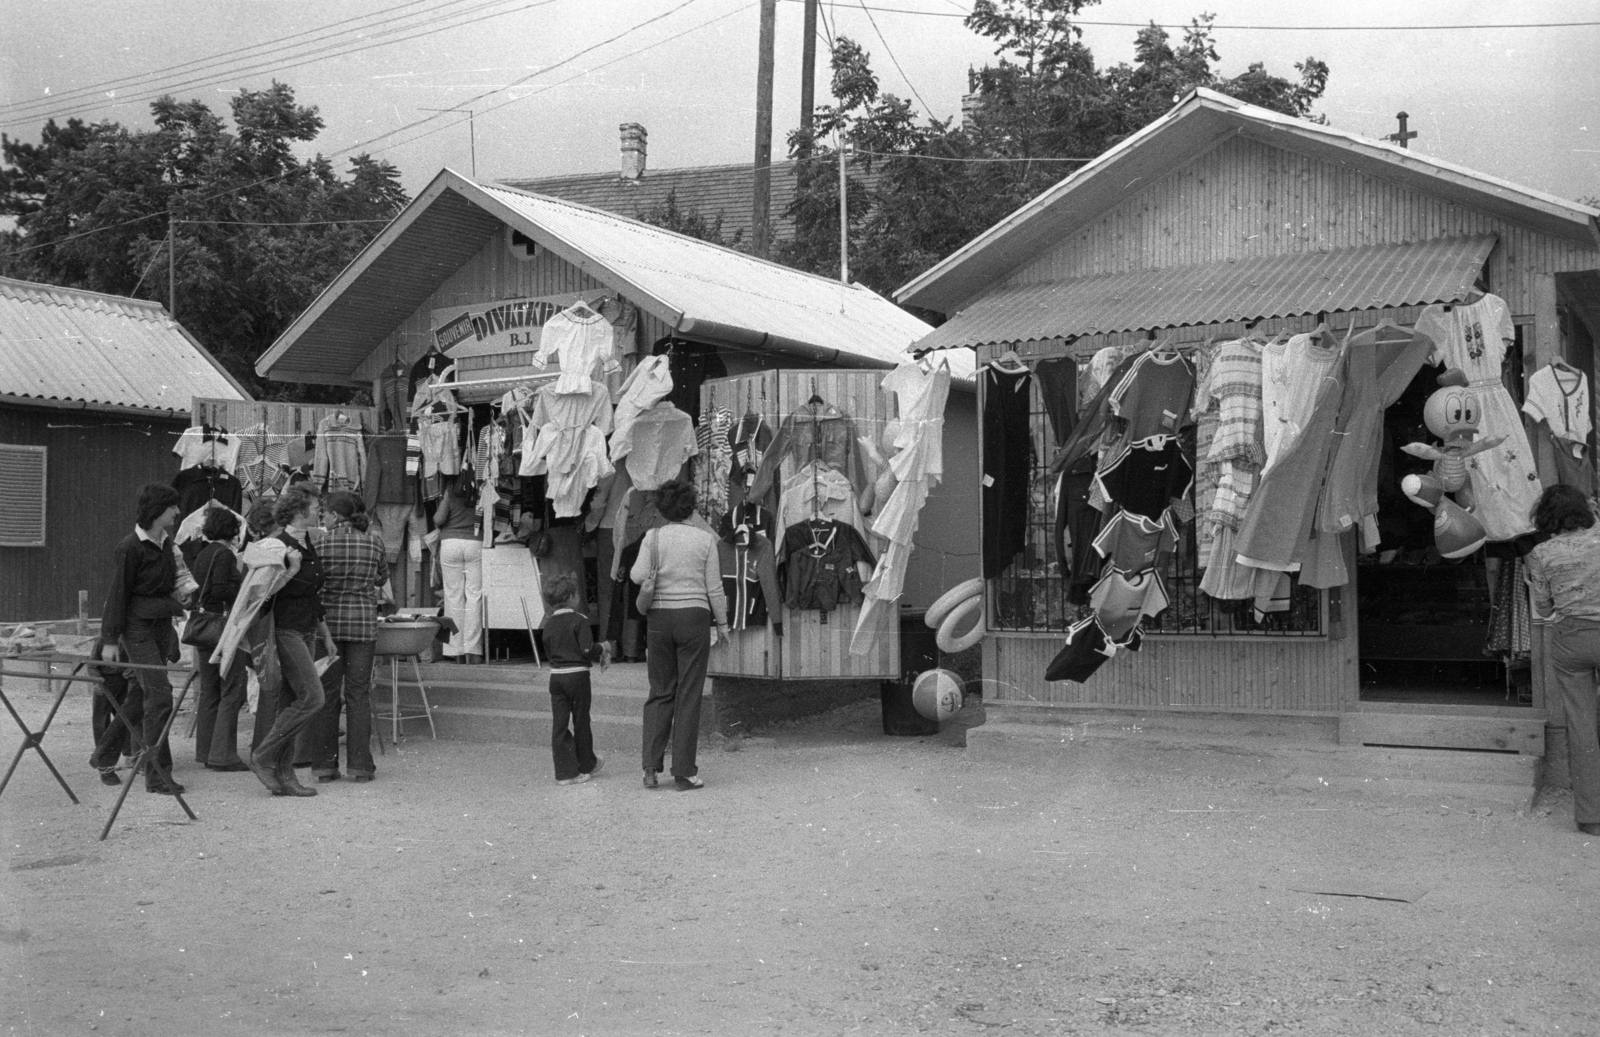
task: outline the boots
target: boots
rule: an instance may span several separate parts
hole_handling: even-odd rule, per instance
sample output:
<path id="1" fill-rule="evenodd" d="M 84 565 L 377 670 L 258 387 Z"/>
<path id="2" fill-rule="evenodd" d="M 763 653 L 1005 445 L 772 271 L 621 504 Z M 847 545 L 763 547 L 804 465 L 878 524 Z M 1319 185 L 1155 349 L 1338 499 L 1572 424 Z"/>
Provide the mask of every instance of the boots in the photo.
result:
<path id="1" fill-rule="evenodd" d="M 309 797 L 317 795 L 317 790 L 302 785 L 296 777 L 293 764 L 294 749 L 292 741 L 279 756 L 275 773 L 284 795 L 300 797 Z"/>

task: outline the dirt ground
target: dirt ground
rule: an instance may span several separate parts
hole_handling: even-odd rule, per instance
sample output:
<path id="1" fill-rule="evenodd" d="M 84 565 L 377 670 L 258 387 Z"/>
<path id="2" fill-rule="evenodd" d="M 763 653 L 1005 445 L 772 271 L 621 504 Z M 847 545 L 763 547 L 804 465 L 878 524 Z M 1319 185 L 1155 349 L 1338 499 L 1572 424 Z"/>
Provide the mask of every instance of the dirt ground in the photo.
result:
<path id="1" fill-rule="evenodd" d="M 1563 798 L 1519 816 L 1414 800 L 1398 803 L 1203 781 L 1174 767 L 1154 774 L 1113 763 L 1090 778 L 967 763 L 960 726 L 982 718 L 974 703 L 937 738 L 892 740 L 879 734 L 876 702 L 736 743 L 702 746 L 703 792 L 646 791 L 620 753 L 590 785 L 555 786 L 546 750 L 415 740 L 380 760 L 374 784 L 332 783 L 314 800 L 271 799 L 250 774 L 213 774 L 185 761 L 177 771 L 201 820 L 189 824 L 173 801 L 135 790 L 108 842 L 95 841 L 114 796 L 87 767 L 87 707 L 78 699 L 45 742 L 85 804 L 73 808 L 31 753 L 0 802 L 0 1028 L 28 1035 L 437 1034 L 874 1034 L 879 1033 L 1600 1034 L 1600 842 L 1576 833 Z M 42 694 L 25 694 L 19 708 L 31 720 L 43 715 Z M 17 741 L 7 726 L 0 744 L 6 761 Z"/>

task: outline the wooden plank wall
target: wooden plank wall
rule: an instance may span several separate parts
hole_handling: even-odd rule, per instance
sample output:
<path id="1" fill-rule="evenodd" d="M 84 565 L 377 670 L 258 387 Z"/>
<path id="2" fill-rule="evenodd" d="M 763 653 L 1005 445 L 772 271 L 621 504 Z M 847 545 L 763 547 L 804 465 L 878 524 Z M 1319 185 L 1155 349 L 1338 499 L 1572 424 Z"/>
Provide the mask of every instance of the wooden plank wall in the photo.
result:
<path id="1" fill-rule="evenodd" d="M 985 699 L 1031 703 L 1209 707 L 1232 709 L 1345 711 L 1355 710 L 1359 696 L 1357 638 L 1147 636 L 1139 653 L 1119 653 L 1085 683 L 1045 682 L 1042 674 L 1065 641 L 1061 634 L 993 634 L 984 639 Z"/>
<path id="2" fill-rule="evenodd" d="M 182 419 L 155 419 L 74 409 L 0 406 L 0 443 L 46 447 L 46 545 L 30 548 L 0 547 L 0 623 L 72 618 L 78 614 L 78 590 L 87 590 L 89 615 L 99 617 L 109 585 L 112 556 L 116 544 L 134 528 L 136 495 L 146 482 L 169 483 L 179 468 L 172 449 L 186 424 Z"/>
<path id="3" fill-rule="evenodd" d="M 899 676 L 900 651 L 898 622 L 892 623 L 867 657 L 851 655 L 849 646 L 859 614 L 857 607 L 846 607 L 826 615 L 813 611 L 785 610 L 785 636 L 782 640 L 782 674 L 785 679 L 808 678 L 891 678 Z M 780 413 L 787 416 L 816 395 L 853 417 L 858 435 L 871 435 L 880 441 L 884 424 L 894 416 L 893 402 L 878 390 L 882 371 L 780 371 L 778 396 Z M 784 478 L 794 475 L 797 465 L 785 459 L 781 471 Z M 868 537 L 869 544 L 876 554 L 882 546 Z"/>
<path id="4" fill-rule="evenodd" d="M 503 234 L 490 235 L 480 252 L 447 279 L 439 289 L 405 319 L 355 372 L 356 380 L 371 381 L 398 358 L 409 365 L 421 356 L 432 342 L 432 312 L 436 309 L 514 298 L 544 297 L 568 293 L 606 291 L 606 285 L 542 248 L 532 260 L 520 261 L 511 256 L 504 243 Z M 670 327 L 641 309 L 638 339 L 641 349 L 648 350 L 652 343 L 670 333 Z"/>
<path id="5" fill-rule="evenodd" d="M 1167 175 L 1017 270 L 1005 283 L 1018 284 L 1152 268 L 1200 264 L 1287 253 L 1326 250 L 1494 232 L 1500 240 L 1489 261 L 1493 289 L 1519 314 L 1534 313 L 1533 278 L 1536 274 L 1600 268 L 1600 250 L 1547 236 L 1378 177 L 1235 136 Z"/>

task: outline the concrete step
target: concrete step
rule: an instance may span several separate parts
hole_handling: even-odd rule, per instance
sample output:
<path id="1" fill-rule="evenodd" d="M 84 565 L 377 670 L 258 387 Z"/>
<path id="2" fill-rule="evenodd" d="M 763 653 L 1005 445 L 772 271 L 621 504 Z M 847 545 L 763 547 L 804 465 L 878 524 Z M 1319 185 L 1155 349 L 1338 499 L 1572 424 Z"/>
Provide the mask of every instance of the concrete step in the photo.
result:
<path id="1" fill-rule="evenodd" d="M 1395 796 L 1438 796 L 1479 801 L 1513 809 L 1526 809 L 1537 790 L 1542 759 L 1526 754 L 1437 749 L 1389 749 L 1219 734 L 1206 731 L 1138 730 L 1110 725 L 1100 727 L 994 719 L 967 732 L 967 753 L 976 763 L 1027 764 L 1113 779 L 1179 771 L 1201 778 L 1254 781 L 1277 786 L 1346 791 Z"/>
<path id="2" fill-rule="evenodd" d="M 1545 732 L 1548 714 L 1541 710 L 1511 708 L 1441 713 L 1425 713 L 1408 710 L 1368 709 L 1364 703 L 1362 711 L 1340 715 L 1339 739 L 1342 744 L 1512 751 L 1534 756 L 1545 755 Z"/>
<path id="3" fill-rule="evenodd" d="M 1030 722 L 1058 726 L 1071 726 L 1089 734 L 1122 730 L 1131 734 L 1170 732 L 1196 736 L 1255 737 L 1309 743 L 1335 744 L 1339 741 L 1340 714 L 1331 712 L 1224 710 L 1208 707 L 1164 707 L 1155 710 L 1126 707 L 1051 705 L 991 700 L 984 702 L 989 717 L 1005 722 Z"/>

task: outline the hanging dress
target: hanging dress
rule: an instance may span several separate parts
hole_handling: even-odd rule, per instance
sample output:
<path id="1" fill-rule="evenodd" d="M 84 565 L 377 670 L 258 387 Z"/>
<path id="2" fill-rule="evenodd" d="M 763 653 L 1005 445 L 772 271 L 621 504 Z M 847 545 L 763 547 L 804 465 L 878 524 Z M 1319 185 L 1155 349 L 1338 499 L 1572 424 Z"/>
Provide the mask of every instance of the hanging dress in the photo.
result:
<path id="1" fill-rule="evenodd" d="M 1507 345 L 1516 339 L 1508 306 L 1499 296 L 1486 295 L 1471 305 L 1430 306 L 1420 315 L 1415 331 L 1429 336 L 1436 345 L 1430 361 L 1463 371 L 1480 410 L 1479 440 L 1504 437 L 1503 443 L 1468 460 L 1475 514 L 1491 541 L 1507 540 L 1533 530 L 1529 514 L 1542 489 L 1535 469 L 1533 455 L 1516 405 L 1502 380 L 1501 373 Z"/>

